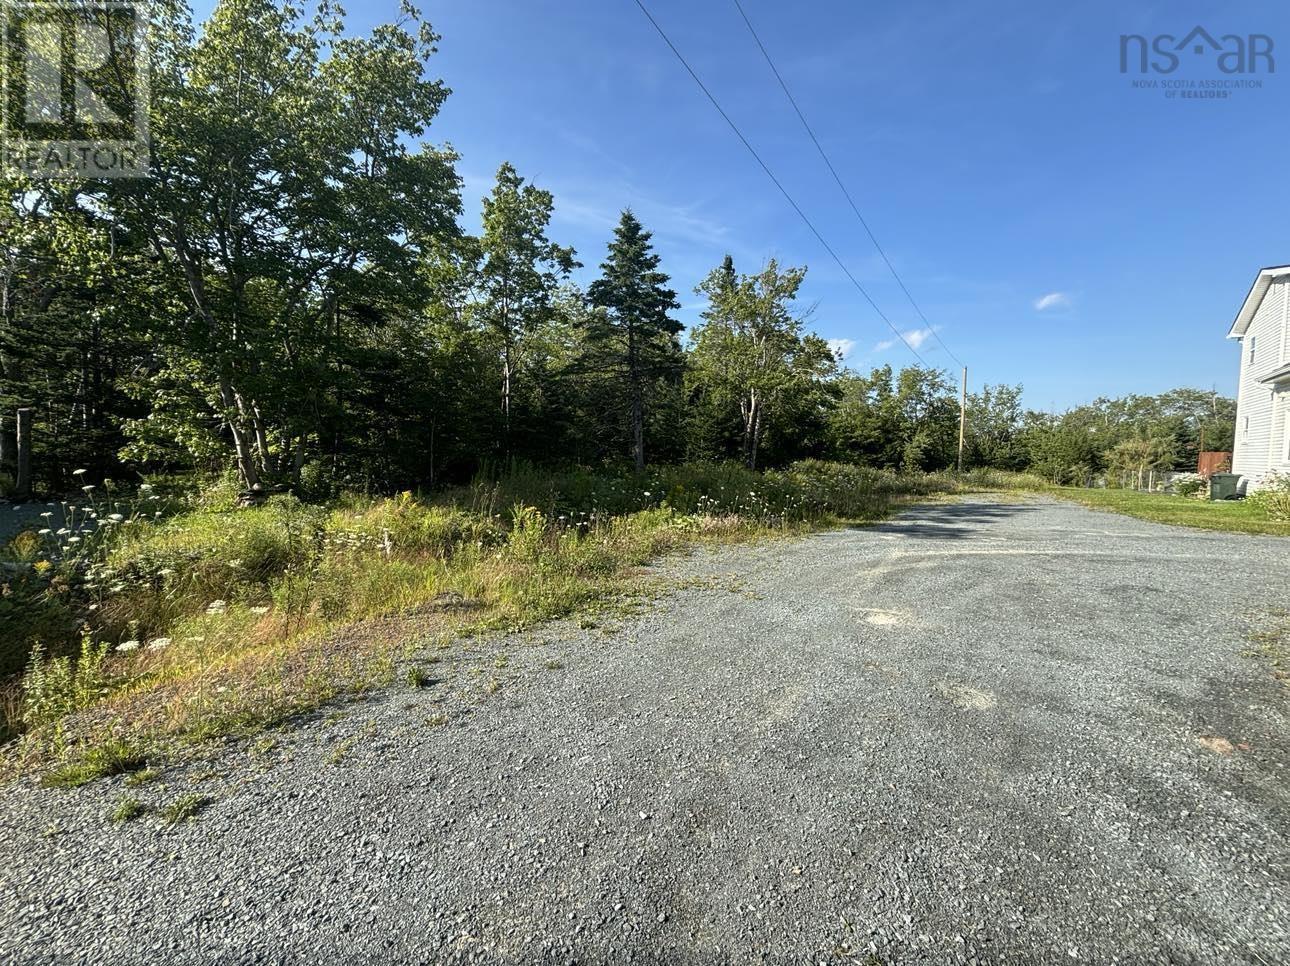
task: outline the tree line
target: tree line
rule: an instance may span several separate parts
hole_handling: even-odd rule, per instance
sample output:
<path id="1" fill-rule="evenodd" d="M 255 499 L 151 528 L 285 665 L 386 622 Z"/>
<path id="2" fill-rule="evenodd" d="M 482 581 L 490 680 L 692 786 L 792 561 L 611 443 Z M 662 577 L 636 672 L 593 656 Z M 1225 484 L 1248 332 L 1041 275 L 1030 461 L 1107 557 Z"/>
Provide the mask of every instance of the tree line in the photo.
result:
<path id="1" fill-rule="evenodd" d="M 222 0 L 199 32 L 180 3 L 153 4 L 149 179 L 110 181 L 0 181 L 0 411 L 35 408 L 38 477 L 48 491 L 68 488 L 79 468 L 98 478 L 154 473 L 235 472 L 243 487 L 286 485 L 320 495 L 346 488 L 390 491 L 465 478 L 490 462 L 625 464 L 734 459 L 754 468 L 816 457 L 910 470 L 941 470 L 955 463 L 959 401 L 947 374 L 923 367 L 855 373 L 812 331 L 799 297 L 807 270 L 770 261 L 745 271 L 728 257 L 693 287 L 706 300 L 700 323 L 687 334 L 675 317 L 679 297 L 643 223 L 625 209 L 585 289 L 573 281 L 580 254 L 550 236 L 555 198 L 504 163 L 482 205 L 480 233 L 467 233 L 457 154 L 426 139 L 449 89 L 425 73 L 440 39 L 412 6 L 363 38 L 346 34 L 340 13 L 324 4 L 311 16 L 271 0 Z M 1230 408 L 1201 392 L 1096 403 L 1058 418 L 1022 411 L 1019 386 L 996 386 L 970 397 L 968 463 L 1040 471 L 1063 483 L 1104 470 L 1125 440 L 1170 438 L 1165 459 L 1185 461 L 1206 431 L 1209 449 L 1230 435 Z"/>

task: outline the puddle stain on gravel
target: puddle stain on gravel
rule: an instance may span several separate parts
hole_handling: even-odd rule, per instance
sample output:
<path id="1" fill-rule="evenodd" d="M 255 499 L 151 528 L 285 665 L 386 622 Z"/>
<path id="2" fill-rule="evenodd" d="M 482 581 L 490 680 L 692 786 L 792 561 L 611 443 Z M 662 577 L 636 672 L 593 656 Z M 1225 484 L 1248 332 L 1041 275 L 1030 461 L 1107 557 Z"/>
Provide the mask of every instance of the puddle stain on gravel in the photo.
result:
<path id="1" fill-rule="evenodd" d="M 1247 743 L 1234 743 L 1223 736 L 1196 736 L 1196 742 L 1203 747 L 1217 754 L 1230 755 L 1239 749 L 1245 751 L 1251 750 Z"/>
<path id="2" fill-rule="evenodd" d="M 915 623 L 913 615 L 908 612 L 896 611 L 874 608 L 856 608 L 858 613 L 862 620 L 871 626 L 880 627 L 894 627 Z"/>
<path id="3" fill-rule="evenodd" d="M 997 705 L 997 697 L 992 693 L 953 682 L 942 682 L 937 685 L 937 691 L 945 698 L 958 707 L 968 710 L 984 711 L 994 709 Z"/>

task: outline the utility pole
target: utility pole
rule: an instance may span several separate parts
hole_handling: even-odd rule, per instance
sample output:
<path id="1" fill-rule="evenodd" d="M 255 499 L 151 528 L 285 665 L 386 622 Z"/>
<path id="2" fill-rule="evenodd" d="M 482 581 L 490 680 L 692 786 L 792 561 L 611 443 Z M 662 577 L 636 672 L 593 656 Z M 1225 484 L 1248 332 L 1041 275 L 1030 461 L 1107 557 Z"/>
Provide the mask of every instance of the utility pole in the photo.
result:
<path id="1" fill-rule="evenodd" d="M 963 457 L 965 441 L 966 412 L 967 368 L 965 365 L 962 370 L 962 382 L 960 406 L 960 422 L 958 448 L 957 470 L 961 475 L 963 468 Z"/>

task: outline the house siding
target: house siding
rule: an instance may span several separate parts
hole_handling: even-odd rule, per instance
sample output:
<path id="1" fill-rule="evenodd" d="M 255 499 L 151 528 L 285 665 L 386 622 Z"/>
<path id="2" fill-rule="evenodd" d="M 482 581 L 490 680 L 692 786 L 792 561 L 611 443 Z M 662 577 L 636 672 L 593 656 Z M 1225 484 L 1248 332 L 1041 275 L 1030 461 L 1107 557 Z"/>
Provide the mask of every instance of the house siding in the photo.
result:
<path id="1" fill-rule="evenodd" d="M 1232 471 L 1241 475 L 1246 489 L 1256 489 L 1270 470 L 1290 469 L 1285 452 L 1285 426 L 1290 414 L 1290 395 L 1284 391 L 1274 394 L 1272 387 L 1258 381 L 1288 361 L 1286 355 L 1290 345 L 1287 335 L 1287 312 L 1290 308 L 1290 277 L 1281 276 L 1272 283 L 1240 343 L 1241 350 L 1236 435 Z M 1256 347 L 1254 364 L 1249 363 L 1249 351 L 1252 338 Z"/>

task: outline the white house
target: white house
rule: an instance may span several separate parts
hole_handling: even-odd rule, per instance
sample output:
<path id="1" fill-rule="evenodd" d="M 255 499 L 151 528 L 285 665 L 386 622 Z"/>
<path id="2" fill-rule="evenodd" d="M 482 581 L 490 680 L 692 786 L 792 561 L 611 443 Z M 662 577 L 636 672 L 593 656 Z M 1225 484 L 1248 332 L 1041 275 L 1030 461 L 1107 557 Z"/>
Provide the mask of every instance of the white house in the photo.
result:
<path id="1" fill-rule="evenodd" d="M 1240 342 L 1241 356 L 1237 402 L 1236 429 L 1232 471 L 1242 476 L 1242 490 L 1255 489 L 1270 472 L 1290 473 L 1290 265 L 1265 268 L 1260 271 L 1227 336 Z"/>

